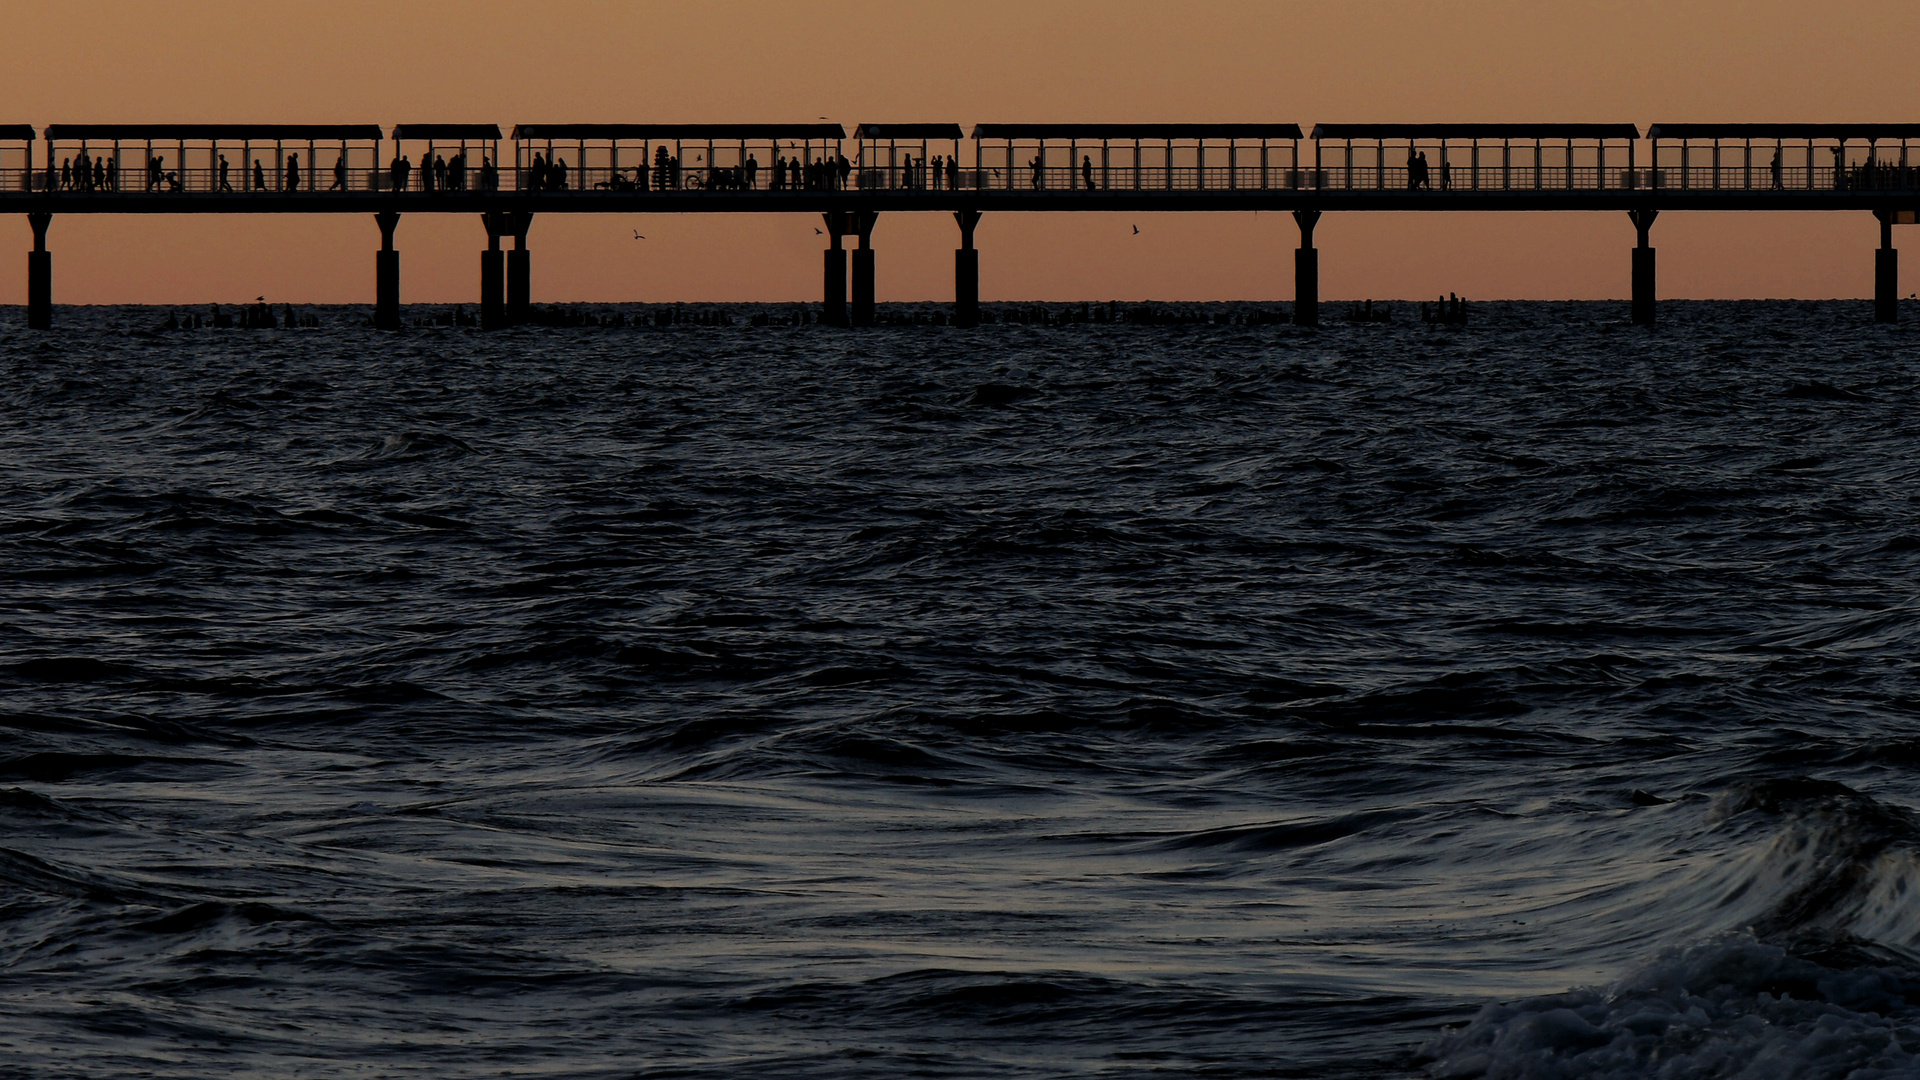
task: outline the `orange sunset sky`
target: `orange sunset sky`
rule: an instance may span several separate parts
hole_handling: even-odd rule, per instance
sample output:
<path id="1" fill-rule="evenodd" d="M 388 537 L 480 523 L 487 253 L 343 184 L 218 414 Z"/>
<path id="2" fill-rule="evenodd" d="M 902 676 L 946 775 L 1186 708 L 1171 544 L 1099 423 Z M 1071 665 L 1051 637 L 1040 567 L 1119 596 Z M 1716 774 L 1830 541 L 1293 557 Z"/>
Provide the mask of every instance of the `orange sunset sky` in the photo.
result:
<path id="1" fill-rule="evenodd" d="M 1920 5 L 1908 0 L 1845 2 L 1177 2 L 1004 0 L 805 3 L 344 0 L 159 3 L 9 0 L 0 84 L 0 123 L 108 122 L 500 123 L 777 121 L 1002 122 L 1088 121 L 1507 122 L 1920 121 Z M 67 216 L 51 229 L 55 302 L 371 302 L 377 231 L 369 216 Z M 1291 299 L 1296 228 L 1285 214 L 998 214 L 980 225 L 983 299 Z M 1599 214 L 1329 214 L 1318 229 L 1323 297 L 1617 298 L 1627 295 L 1632 229 L 1623 212 Z M 530 232 L 535 301 L 817 300 L 821 273 L 816 218 L 798 215 L 547 215 Z M 1664 298 L 1869 296 L 1877 224 L 1865 213 L 1745 214 L 1665 213 L 1654 229 Z M 475 215 L 408 214 L 399 228 L 404 302 L 475 302 L 484 234 Z M 875 232 L 880 300 L 950 299 L 957 231 L 947 214 L 884 216 Z M 29 230 L 20 215 L 4 226 L 17 254 L 0 259 L 0 303 L 23 303 Z M 1920 287 L 1920 266 L 1908 264 L 1902 294 Z"/>

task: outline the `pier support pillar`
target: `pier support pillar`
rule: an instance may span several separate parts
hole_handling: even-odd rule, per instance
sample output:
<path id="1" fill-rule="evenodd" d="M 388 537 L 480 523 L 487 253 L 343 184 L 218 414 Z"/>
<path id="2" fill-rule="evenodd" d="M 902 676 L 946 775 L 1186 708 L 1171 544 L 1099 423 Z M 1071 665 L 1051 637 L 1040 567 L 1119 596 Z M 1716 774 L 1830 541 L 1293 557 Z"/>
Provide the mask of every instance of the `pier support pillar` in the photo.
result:
<path id="1" fill-rule="evenodd" d="M 516 320 L 513 316 L 512 289 L 508 284 L 508 253 L 501 250 L 500 239 L 505 236 L 513 236 L 517 246 L 524 247 L 524 238 L 531 222 L 531 212 L 503 211 L 487 211 L 481 215 L 489 240 L 488 247 L 481 255 L 481 326 L 486 329 L 495 329 L 510 325 Z M 518 251 L 521 256 L 519 274 L 521 308 L 525 309 L 528 293 L 526 252 Z"/>
<path id="2" fill-rule="evenodd" d="M 401 215 L 394 211 L 382 211 L 374 214 L 382 235 L 382 246 L 376 255 L 376 292 L 374 314 L 374 326 L 379 329 L 400 329 L 400 254 L 394 247 L 394 233 Z"/>
<path id="3" fill-rule="evenodd" d="M 980 211 L 968 209 L 954 212 L 954 216 L 961 230 L 962 244 L 956 251 L 955 278 L 955 301 L 952 325 L 961 328 L 970 328 L 979 326 L 979 292 L 978 253 L 974 246 L 974 231 L 982 216 Z"/>
<path id="4" fill-rule="evenodd" d="M 850 307 L 850 321 L 853 326 L 873 326 L 875 321 L 875 253 L 871 246 L 871 234 L 878 214 L 871 211 L 854 211 L 849 216 L 860 244 L 852 254 L 852 293 Z"/>
<path id="5" fill-rule="evenodd" d="M 1876 323 L 1896 323 L 1898 319 L 1898 260 L 1892 237 L 1893 214 L 1889 211 L 1875 211 L 1880 224 L 1881 244 L 1875 255 L 1875 288 L 1874 319 Z"/>
<path id="6" fill-rule="evenodd" d="M 1656 251 L 1650 244 L 1650 229 L 1659 211 L 1652 209 L 1629 210 L 1630 219 L 1637 229 L 1637 245 L 1632 254 L 1632 287 L 1631 320 L 1633 325 L 1651 326 L 1655 324 L 1656 300 Z"/>
<path id="7" fill-rule="evenodd" d="M 1301 236 L 1300 248 L 1296 251 L 1295 300 L 1293 323 L 1300 326 L 1318 326 L 1318 252 L 1313 243 L 1313 232 L 1322 212 L 1318 210 L 1306 209 L 1293 211 Z"/>
<path id="8" fill-rule="evenodd" d="M 30 329 L 43 330 L 51 329 L 51 254 L 46 247 L 46 232 L 51 220 L 51 213 L 35 212 L 27 215 L 34 237 L 34 249 L 28 253 L 28 285 L 27 324 Z"/>
<path id="9" fill-rule="evenodd" d="M 823 214 L 832 245 L 824 253 L 823 306 L 820 322 L 825 325 L 845 327 L 848 323 L 846 298 L 847 290 L 847 265 L 846 252 L 843 247 L 843 238 L 850 229 L 848 214 L 836 211 Z"/>

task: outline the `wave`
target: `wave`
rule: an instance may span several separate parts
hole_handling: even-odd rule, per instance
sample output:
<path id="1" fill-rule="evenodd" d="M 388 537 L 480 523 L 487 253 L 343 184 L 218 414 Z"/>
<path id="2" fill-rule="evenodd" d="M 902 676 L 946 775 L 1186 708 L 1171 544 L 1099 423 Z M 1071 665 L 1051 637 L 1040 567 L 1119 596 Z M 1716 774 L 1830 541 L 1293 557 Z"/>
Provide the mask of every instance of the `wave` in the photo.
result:
<path id="1" fill-rule="evenodd" d="M 1450 1080 L 1594 1080 L 1647 1077 L 1688 1080 L 1724 1077 L 1843 1078 L 1920 1077 L 1920 817 L 1832 781 L 1771 778 L 1735 783 L 1715 799 L 1708 828 L 1738 834 L 1750 841 L 1742 855 L 1728 863 L 1704 899 L 1735 924 L 1687 945 L 1672 947 L 1612 985 L 1489 1005 L 1463 1027 L 1445 1032 L 1423 1049 L 1430 1074 Z"/>

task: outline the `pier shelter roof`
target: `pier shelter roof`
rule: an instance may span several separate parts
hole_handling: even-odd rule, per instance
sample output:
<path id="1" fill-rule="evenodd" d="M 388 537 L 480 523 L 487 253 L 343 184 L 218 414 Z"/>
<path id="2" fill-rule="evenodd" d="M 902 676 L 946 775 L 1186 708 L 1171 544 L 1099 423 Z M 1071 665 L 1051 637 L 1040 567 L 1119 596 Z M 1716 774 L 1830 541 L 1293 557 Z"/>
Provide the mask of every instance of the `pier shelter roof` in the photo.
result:
<path id="1" fill-rule="evenodd" d="M 1303 137 L 1298 124 L 1221 123 L 1170 124 L 1166 123 L 1084 123 L 1080 124 L 979 124 L 973 128 L 972 137 L 977 140 L 1018 140 L 1031 141 L 1064 140 L 1084 141 L 1181 140 L 1297 140 Z"/>
<path id="2" fill-rule="evenodd" d="M 1640 137 L 1638 126 L 1631 124 L 1316 124 L 1311 135 L 1316 140 L 1376 141 L 1429 140 L 1499 140 L 1503 141 L 1634 140 Z"/>
<path id="3" fill-rule="evenodd" d="M 750 142 L 795 140 L 812 141 L 845 139 L 846 134 L 842 125 L 826 123 L 802 124 L 520 124 L 513 127 L 512 136 L 515 140 L 568 141 L 593 140 L 645 141 L 701 141 Z"/>
<path id="4" fill-rule="evenodd" d="M 500 128 L 493 124 L 412 124 L 395 126 L 392 133 L 395 140 L 425 140 L 435 142 L 475 142 L 498 141 L 503 137 Z"/>
<path id="5" fill-rule="evenodd" d="M 33 142 L 36 137 L 36 131 L 31 125 L 22 124 L 18 125 L 0 125 L 0 141 L 18 141 Z"/>
<path id="6" fill-rule="evenodd" d="M 1647 134 L 1648 139 L 1799 141 L 1867 141 L 1920 139 L 1920 124 L 1785 124 L 1740 123 L 1736 124 L 1657 124 L 1650 127 Z"/>
<path id="7" fill-rule="evenodd" d="M 300 142 L 379 141 L 385 136 L 380 125 L 201 124 L 66 124 L 47 126 L 45 136 L 48 140 L 120 142 L 274 142 Z"/>

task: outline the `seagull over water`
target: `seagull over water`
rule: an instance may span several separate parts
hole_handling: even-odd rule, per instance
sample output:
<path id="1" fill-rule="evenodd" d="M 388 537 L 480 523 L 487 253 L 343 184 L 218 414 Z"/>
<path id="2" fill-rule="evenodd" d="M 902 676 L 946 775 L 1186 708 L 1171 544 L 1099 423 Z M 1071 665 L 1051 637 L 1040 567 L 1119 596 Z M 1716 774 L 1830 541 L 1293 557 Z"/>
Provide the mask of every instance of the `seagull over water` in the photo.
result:
<path id="1" fill-rule="evenodd" d="M 636 240 L 645 240 L 646 238 L 635 229 L 633 238 Z"/>

